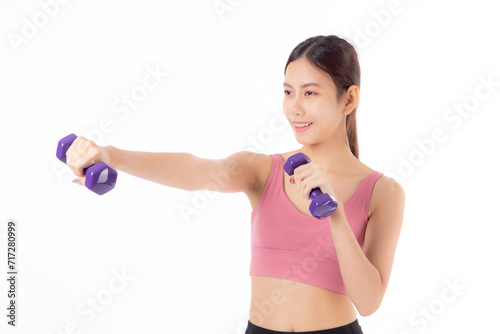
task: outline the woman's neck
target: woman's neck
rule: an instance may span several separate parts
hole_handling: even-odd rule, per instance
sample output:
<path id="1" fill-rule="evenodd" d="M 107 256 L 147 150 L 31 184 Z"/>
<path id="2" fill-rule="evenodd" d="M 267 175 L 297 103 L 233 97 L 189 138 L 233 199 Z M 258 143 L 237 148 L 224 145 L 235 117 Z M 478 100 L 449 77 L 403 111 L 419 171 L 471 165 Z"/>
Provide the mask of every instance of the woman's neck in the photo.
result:
<path id="1" fill-rule="evenodd" d="M 344 173 L 353 169 L 353 168 L 359 161 L 352 153 L 349 147 L 348 143 L 326 143 L 325 142 L 312 145 L 305 145 L 299 150 L 309 157 L 313 161 L 322 165 L 326 172 L 334 172 Z"/>

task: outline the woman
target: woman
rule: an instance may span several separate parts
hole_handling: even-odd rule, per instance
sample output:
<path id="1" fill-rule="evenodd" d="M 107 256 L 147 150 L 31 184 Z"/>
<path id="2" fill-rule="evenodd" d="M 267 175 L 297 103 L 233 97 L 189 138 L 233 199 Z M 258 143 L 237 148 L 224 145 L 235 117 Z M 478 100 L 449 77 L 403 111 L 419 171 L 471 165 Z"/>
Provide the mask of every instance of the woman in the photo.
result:
<path id="1" fill-rule="evenodd" d="M 213 175 L 225 175 L 225 182 L 220 188 L 220 192 L 245 192 L 252 207 L 251 303 L 246 334 L 297 333 L 303 332 L 323 334 L 362 333 L 356 312 L 367 317 L 379 308 L 387 287 L 402 223 L 405 198 L 403 189 L 397 182 L 359 162 L 356 126 L 356 111 L 359 100 L 360 70 L 356 52 L 348 42 L 336 36 L 316 36 L 303 41 L 292 52 L 285 67 L 283 110 L 302 148 L 292 152 L 268 155 L 242 151 L 220 160 L 203 159 L 187 153 L 155 153 L 127 151 L 111 146 L 101 147 L 79 136 L 67 152 L 67 163 L 77 176 L 76 182 L 83 184 L 83 168 L 100 161 L 129 174 L 168 186 L 194 191 L 209 188 Z M 318 219 L 309 214 L 310 192 L 314 187 L 332 195 L 339 202 L 336 211 L 327 218 Z M 296 168 L 293 176 L 289 177 L 282 169 L 287 158 L 300 151 L 310 158 L 311 162 Z"/>

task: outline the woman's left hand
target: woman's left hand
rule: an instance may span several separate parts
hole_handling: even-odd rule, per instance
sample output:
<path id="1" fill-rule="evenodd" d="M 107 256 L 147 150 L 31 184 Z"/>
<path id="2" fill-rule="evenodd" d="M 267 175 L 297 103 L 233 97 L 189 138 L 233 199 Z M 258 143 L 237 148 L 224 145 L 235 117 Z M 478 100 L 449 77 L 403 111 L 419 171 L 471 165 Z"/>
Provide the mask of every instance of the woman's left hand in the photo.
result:
<path id="1" fill-rule="evenodd" d="M 324 193 L 328 193 L 334 197 L 338 201 L 340 206 L 342 205 L 335 193 L 323 168 L 319 163 L 311 162 L 295 168 L 294 173 L 289 179 L 291 183 L 296 185 L 299 190 L 306 200 L 310 200 L 310 193 L 314 188 L 318 188 Z"/>

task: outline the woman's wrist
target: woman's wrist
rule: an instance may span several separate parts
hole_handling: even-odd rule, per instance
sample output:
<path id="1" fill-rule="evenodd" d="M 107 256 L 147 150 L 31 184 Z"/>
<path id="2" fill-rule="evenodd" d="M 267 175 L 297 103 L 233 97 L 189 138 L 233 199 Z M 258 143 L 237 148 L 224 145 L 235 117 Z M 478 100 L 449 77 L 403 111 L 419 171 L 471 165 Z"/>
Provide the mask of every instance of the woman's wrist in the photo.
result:
<path id="1" fill-rule="evenodd" d="M 338 204 L 338 205 L 335 211 L 332 215 L 329 216 L 330 223 L 336 223 L 340 221 L 344 218 L 345 218 L 345 214 L 344 210 L 343 203 L 339 201 Z"/>
<path id="2" fill-rule="evenodd" d="M 115 147 L 111 145 L 106 145 L 108 146 L 101 147 L 101 160 L 109 166 L 115 168 L 115 169 L 119 169 L 117 165 L 116 153 L 116 149 Z"/>

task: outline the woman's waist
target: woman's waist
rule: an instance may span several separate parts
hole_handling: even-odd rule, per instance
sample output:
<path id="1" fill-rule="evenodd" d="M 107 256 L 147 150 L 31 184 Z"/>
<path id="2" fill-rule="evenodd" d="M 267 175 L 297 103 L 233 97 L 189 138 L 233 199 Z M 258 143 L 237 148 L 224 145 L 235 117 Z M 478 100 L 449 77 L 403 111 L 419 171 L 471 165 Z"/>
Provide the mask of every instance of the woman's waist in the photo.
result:
<path id="1" fill-rule="evenodd" d="M 249 320 L 258 326 L 279 331 L 308 331 L 332 328 L 348 324 L 356 320 L 356 312 L 350 298 L 346 295 L 303 283 L 279 278 L 260 276 L 251 276 L 252 287 Z"/>

